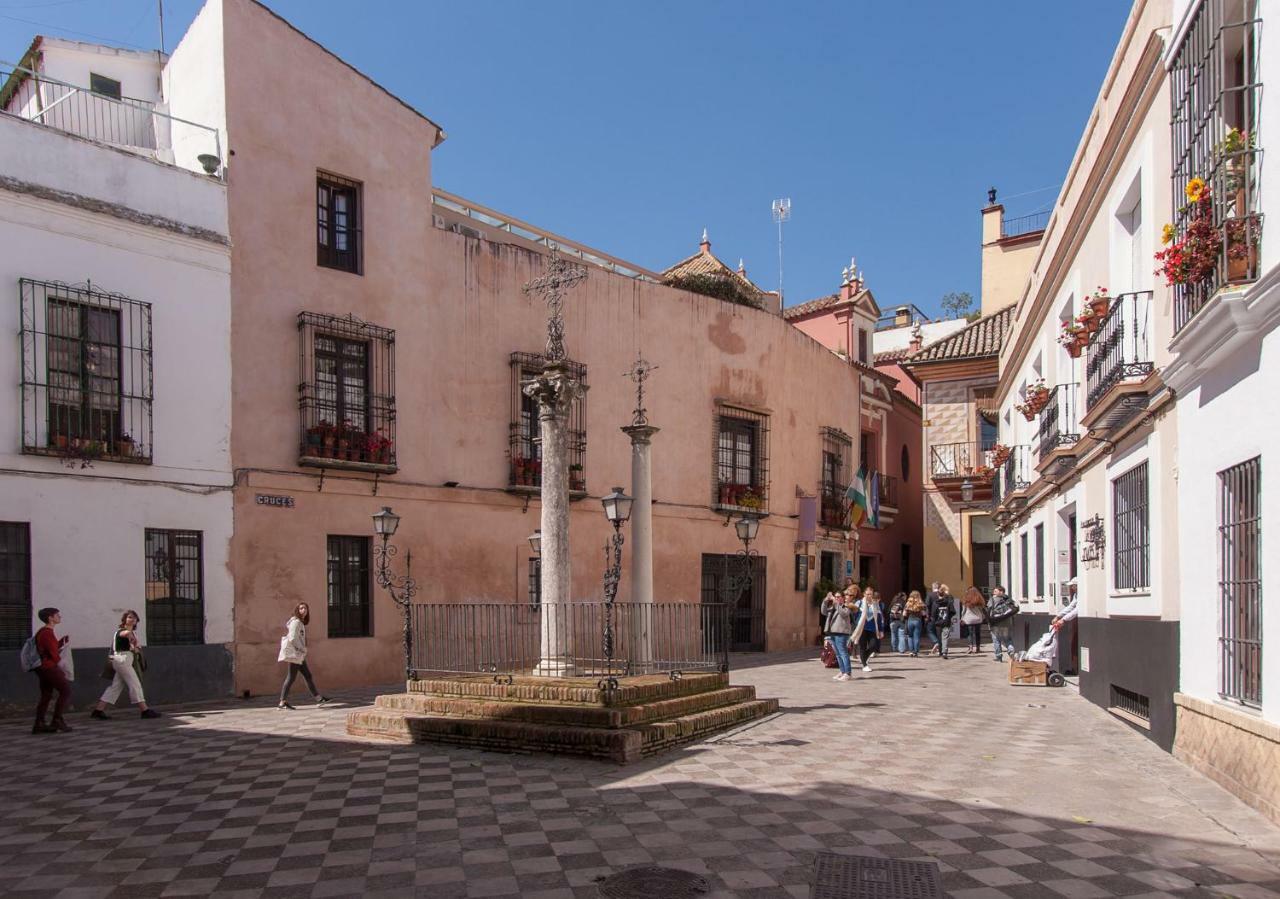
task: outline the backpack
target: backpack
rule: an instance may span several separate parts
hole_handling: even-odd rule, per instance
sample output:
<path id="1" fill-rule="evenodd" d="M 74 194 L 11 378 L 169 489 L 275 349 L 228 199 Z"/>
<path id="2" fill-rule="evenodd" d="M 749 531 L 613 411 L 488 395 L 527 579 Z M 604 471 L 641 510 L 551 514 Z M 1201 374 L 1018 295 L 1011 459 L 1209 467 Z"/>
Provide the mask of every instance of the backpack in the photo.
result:
<path id="1" fill-rule="evenodd" d="M 998 598 L 993 602 L 989 609 L 988 614 L 989 620 L 993 622 L 999 622 L 1012 617 L 1018 613 L 1018 609 L 1016 603 L 1006 595 Z"/>
<path id="2" fill-rule="evenodd" d="M 30 672 L 40 668 L 42 663 L 42 659 L 36 644 L 36 639 L 34 635 L 26 640 L 23 644 L 20 651 L 20 663 L 23 671 Z"/>
<path id="3" fill-rule="evenodd" d="M 937 603 L 935 609 L 935 624 L 943 627 L 949 627 L 951 623 L 953 615 L 951 601 L 949 598 L 945 600 L 940 599 Z"/>

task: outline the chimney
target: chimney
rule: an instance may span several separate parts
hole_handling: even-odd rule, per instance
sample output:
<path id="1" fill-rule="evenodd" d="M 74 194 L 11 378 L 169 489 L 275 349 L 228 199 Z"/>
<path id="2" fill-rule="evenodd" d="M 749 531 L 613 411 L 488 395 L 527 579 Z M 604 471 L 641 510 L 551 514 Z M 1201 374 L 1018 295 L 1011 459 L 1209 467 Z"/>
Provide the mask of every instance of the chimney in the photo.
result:
<path id="1" fill-rule="evenodd" d="M 909 308 L 906 306 L 900 306 L 895 310 L 894 321 L 894 327 L 902 327 L 911 324 L 912 321 Z"/>
<path id="2" fill-rule="evenodd" d="M 1003 224 L 1004 206 L 996 201 L 997 192 L 995 186 L 988 189 L 988 203 L 982 210 L 982 242 L 984 246 L 996 243 L 1003 237 Z"/>
<path id="3" fill-rule="evenodd" d="M 704 227 L 701 241 L 699 245 L 701 253 L 704 255 L 711 255 L 711 244 L 709 240 L 707 229 Z"/>
<path id="4" fill-rule="evenodd" d="M 919 321 L 916 320 L 913 325 L 909 347 L 909 351 L 913 354 L 919 351 L 922 347 L 922 333 Z"/>

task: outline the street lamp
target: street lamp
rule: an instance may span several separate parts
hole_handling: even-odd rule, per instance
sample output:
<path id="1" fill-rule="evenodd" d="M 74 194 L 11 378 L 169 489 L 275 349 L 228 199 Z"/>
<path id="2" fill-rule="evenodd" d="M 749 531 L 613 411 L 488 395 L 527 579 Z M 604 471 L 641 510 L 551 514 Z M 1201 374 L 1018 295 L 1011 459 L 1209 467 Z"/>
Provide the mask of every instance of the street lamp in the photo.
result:
<path id="1" fill-rule="evenodd" d="M 411 574 L 412 551 L 406 553 L 406 573 L 402 576 L 393 574 L 390 568 L 391 557 L 397 554 L 397 547 L 388 543 L 397 530 L 400 519 L 388 506 L 372 516 L 375 534 L 381 538 L 381 543 L 374 546 L 375 564 L 375 574 L 378 585 L 387 591 L 392 600 L 402 607 L 406 679 L 416 680 L 412 660 L 411 602 L 419 590 Z"/>
<path id="2" fill-rule="evenodd" d="M 961 494 L 962 500 L 966 503 L 972 502 L 974 495 L 974 485 L 971 479 L 966 477 L 962 483 L 961 488 Z"/>
<path id="3" fill-rule="evenodd" d="M 754 560 L 760 554 L 750 546 L 758 535 L 760 520 L 759 516 L 743 513 L 735 523 L 736 534 L 744 547 L 735 554 L 741 561 L 741 570 L 730 577 L 730 556 L 724 556 L 725 573 L 718 588 L 724 611 L 722 622 L 724 637 L 724 656 L 721 662 L 721 670 L 728 672 L 728 639 L 731 605 L 736 605 L 745 591 L 749 597 L 753 591 L 753 572 Z"/>
<path id="4" fill-rule="evenodd" d="M 541 543 L 541 529 L 536 529 L 528 538 L 528 542 L 535 557 L 540 557 Z"/>
<path id="5" fill-rule="evenodd" d="M 616 687 L 616 680 L 612 675 L 614 651 L 614 603 L 620 578 L 622 550 L 624 539 L 620 528 L 629 518 L 634 498 L 625 494 L 622 487 L 615 486 L 611 493 L 604 496 L 601 500 L 606 517 L 613 526 L 614 534 L 611 541 L 605 545 L 606 571 L 604 582 L 604 618 L 603 651 L 607 675 L 607 683 L 610 688 Z"/>

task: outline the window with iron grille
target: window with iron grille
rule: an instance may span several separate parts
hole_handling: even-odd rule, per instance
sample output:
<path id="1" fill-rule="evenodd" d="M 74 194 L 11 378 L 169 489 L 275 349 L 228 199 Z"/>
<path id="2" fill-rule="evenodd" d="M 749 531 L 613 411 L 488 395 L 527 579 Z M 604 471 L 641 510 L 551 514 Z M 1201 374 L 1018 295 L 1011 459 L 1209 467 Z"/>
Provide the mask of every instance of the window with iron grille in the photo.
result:
<path id="1" fill-rule="evenodd" d="M 1175 245 L 1204 228 L 1196 245 L 1207 246 L 1209 239 L 1221 244 L 1214 266 L 1202 274 L 1195 272 L 1174 287 L 1174 330 L 1179 332 L 1223 284 L 1252 281 L 1259 276 L 1261 217 L 1258 200 L 1261 151 L 1256 139 L 1261 87 L 1257 55 L 1261 22 L 1257 0 L 1202 0 L 1174 56 L 1169 75 L 1171 106 L 1172 193 L 1174 210 Z M 1208 199 L 1189 204 L 1186 186 L 1197 177 L 1208 185 Z"/>
<path id="2" fill-rule="evenodd" d="M 358 274 L 362 274 L 361 253 L 361 185 L 357 182 L 322 172 L 317 174 L 317 260 L 319 265 Z"/>
<path id="3" fill-rule="evenodd" d="M 529 557 L 528 578 L 528 597 L 530 605 L 536 609 L 541 606 L 541 557 Z"/>
<path id="4" fill-rule="evenodd" d="M 1118 710 L 1143 721 L 1150 721 L 1150 701 L 1148 696 L 1119 686 L 1111 683 L 1110 689 L 1111 699 L 1109 707 L 1114 710 Z"/>
<path id="5" fill-rule="evenodd" d="M 839 428 L 824 427 L 821 431 L 822 447 L 822 467 L 819 488 L 821 499 L 821 522 L 825 527 L 843 528 L 848 526 L 849 503 L 845 495 L 849 485 L 852 457 L 852 438 Z"/>
<path id="6" fill-rule="evenodd" d="M 152 394 L 153 390 L 151 305 L 92 287 L 20 279 L 23 357 L 22 390 L 23 452 L 91 461 L 104 460 L 150 464 L 152 451 Z"/>
<path id="7" fill-rule="evenodd" d="M 525 394 L 524 387 L 543 373 L 547 363 L 543 354 L 516 352 L 510 356 L 511 379 L 509 438 L 509 488 L 540 488 L 542 481 L 542 451 L 538 400 Z M 569 415 L 569 484 L 571 493 L 584 495 L 586 491 L 585 473 L 587 368 L 582 362 L 566 361 L 568 373 L 582 385 L 583 390 L 571 405 Z"/>
<path id="8" fill-rule="evenodd" d="M 32 599 L 29 523 L 24 522 L 0 522 L 0 650 L 19 650 L 31 633 Z"/>
<path id="9" fill-rule="evenodd" d="M 1260 456 L 1218 473 L 1220 641 L 1220 692 L 1222 696 L 1259 709 L 1262 702 L 1263 623 L 1261 534 L 1260 530 L 1262 493 Z"/>
<path id="10" fill-rule="evenodd" d="M 1045 529 L 1043 524 L 1035 526 L 1035 564 L 1036 586 L 1036 596 L 1042 598 L 1046 596 L 1045 583 Z"/>
<path id="11" fill-rule="evenodd" d="M 333 638 L 372 636 L 371 617 L 370 538 L 361 536 L 340 536 L 330 535 L 327 539 L 327 593 L 328 637 Z"/>
<path id="12" fill-rule="evenodd" d="M 300 432 L 299 465 L 318 467 L 338 467 L 387 473 L 396 471 L 396 415 L 394 389 L 395 332 L 352 317 L 303 312 L 299 315 L 300 349 Z"/>
<path id="13" fill-rule="evenodd" d="M 145 530 L 145 560 L 146 581 L 145 609 L 147 643 L 154 645 L 178 645 L 201 644 L 204 640 L 202 531 L 151 529 Z"/>
<path id="14" fill-rule="evenodd" d="M 1021 577 L 1021 595 L 1025 598 L 1031 597 L 1030 586 L 1030 560 L 1028 535 L 1024 532 L 1020 537 Z"/>
<path id="15" fill-rule="evenodd" d="M 769 420 L 767 415 L 737 407 L 724 405 L 717 409 L 715 425 L 716 440 L 715 449 L 714 486 L 712 504 L 718 507 L 766 513 L 768 506 L 768 448 Z"/>
<path id="16" fill-rule="evenodd" d="M 1143 463 L 1113 481 L 1114 572 L 1116 589 L 1145 589 L 1150 587 L 1150 536 L 1147 462 Z"/>

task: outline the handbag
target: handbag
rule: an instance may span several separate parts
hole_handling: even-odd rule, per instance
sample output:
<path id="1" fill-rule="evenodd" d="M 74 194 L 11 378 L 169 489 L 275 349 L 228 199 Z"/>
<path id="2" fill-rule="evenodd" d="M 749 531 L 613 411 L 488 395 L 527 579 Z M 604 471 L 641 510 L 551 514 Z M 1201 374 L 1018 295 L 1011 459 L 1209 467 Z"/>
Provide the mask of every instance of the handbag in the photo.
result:
<path id="1" fill-rule="evenodd" d="M 109 681 L 114 680 L 116 672 L 112 663 L 109 658 L 104 662 L 104 667 L 101 673 L 101 678 Z"/>
<path id="2" fill-rule="evenodd" d="M 834 668 L 838 666 L 837 656 L 833 644 L 829 641 L 824 641 L 820 659 L 826 668 Z"/>

